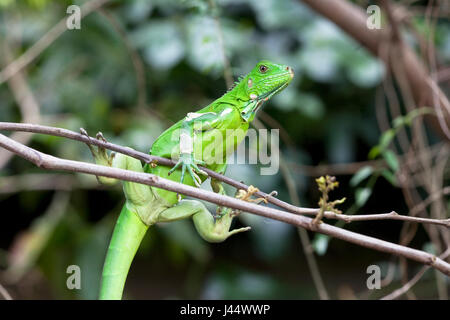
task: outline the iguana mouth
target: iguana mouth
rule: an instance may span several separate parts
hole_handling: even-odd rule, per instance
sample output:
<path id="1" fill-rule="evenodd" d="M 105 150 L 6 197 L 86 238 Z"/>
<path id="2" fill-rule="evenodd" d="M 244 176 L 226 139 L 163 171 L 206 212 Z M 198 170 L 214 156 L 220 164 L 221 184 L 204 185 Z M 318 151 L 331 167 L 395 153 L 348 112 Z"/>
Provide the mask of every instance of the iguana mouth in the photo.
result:
<path id="1" fill-rule="evenodd" d="M 277 93 L 282 90 L 289 85 L 289 82 L 286 82 L 276 87 L 270 91 L 264 94 L 260 95 L 257 99 L 257 104 L 254 110 L 255 113 L 261 106 L 262 106 L 264 102 L 268 101 L 269 99 L 270 98 Z"/>
<path id="2" fill-rule="evenodd" d="M 287 87 L 289 83 L 287 82 L 276 87 L 270 91 L 264 94 L 260 95 L 257 99 L 260 101 L 267 101 L 270 97 L 274 95 L 285 88 L 286 87 Z"/>

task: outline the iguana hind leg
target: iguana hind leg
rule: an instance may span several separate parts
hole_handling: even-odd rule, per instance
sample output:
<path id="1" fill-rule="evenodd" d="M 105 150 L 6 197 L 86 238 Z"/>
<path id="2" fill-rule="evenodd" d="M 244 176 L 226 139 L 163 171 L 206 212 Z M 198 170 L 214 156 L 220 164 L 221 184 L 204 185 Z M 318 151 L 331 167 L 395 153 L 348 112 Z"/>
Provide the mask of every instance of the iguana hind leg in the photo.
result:
<path id="1" fill-rule="evenodd" d="M 105 148 L 88 143 L 86 144 L 89 148 L 94 159 L 96 164 L 111 167 L 118 167 L 117 162 L 121 160 L 116 158 L 116 153 L 112 152 L 108 154 L 107 150 Z M 98 181 L 102 184 L 107 185 L 115 185 L 118 181 L 117 179 L 108 177 L 96 176 Z M 96 135 L 96 139 L 104 142 L 108 142 L 99 131 Z M 90 141 L 92 140 L 85 129 L 81 128 L 80 129 L 81 134 L 87 137 Z"/>
<path id="2" fill-rule="evenodd" d="M 203 239 L 209 242 L 222 242 L 232 235 L 252 229 L 247 227 L 232 230 L 230 231 L 231 224 L 234 216 L 229 212 L 218 219 L 214 219 L 214 218 L 202 202 L 195 200 L 182 200 L 182 201 L 160 213 L 158 221 L 163 222 L 168 222 L 183 219 L 192 216 L 194 224 L 198 232 Z"/>
<path id="3" fill-rule="evenodd" d="M 145 224 L 149 225 L 154 221 L 151 208 L 152 200 L 155 198 L 150 186 L 133 182 L 123 181 L 123 189 L 127 200 L 127 204 L 131 210 L 137 213 Z M 97 147 L 90 144 L 87 144 L 95 160 L 96 164 L 143 173 L 144 170 L 140 160 L 131 157 L 120 153 L 108 153 L 106 149 L 102 147 Z M 119 180 L 113 178 L 97 176 L 99 182 L 106 185 L 115 185 Z M 106 140 L 100 131 L 96 136 L 97 139 L 106 142 Z M 84 129 L 80 129 L 81 133 L 89 137 L 87 133 Z"/>

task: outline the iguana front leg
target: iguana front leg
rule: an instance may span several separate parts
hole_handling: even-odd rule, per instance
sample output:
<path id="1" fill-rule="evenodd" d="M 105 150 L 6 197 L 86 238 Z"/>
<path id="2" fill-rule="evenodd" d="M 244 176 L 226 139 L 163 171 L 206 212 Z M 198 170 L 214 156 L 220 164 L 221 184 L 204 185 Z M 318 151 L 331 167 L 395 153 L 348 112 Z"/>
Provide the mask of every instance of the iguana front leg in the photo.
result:
<path id="1" fill-rule="evenodd" d="M 207 176 L 207 173 L 200 169 L 197 164 L 203 165 L 207 164 L 201 159 L 196 159 L 194 153 L 194 142 L 198 131 L 199 132 L 209 130 L 214 128 L 220 121 L 219 116 L 213 112 L 209 112 L 205 113 L 188 113 L 188 114 L 183 121 L 180 128 L 179 159 L 175 166 L 168 172 L 169 175 L 181 166 L 182 172 L 180 182 L 183 183 L 186 169 L 197 187 L 199 187 L 202 182 L 201 178 L 199 177 L 197 173 Z"/>

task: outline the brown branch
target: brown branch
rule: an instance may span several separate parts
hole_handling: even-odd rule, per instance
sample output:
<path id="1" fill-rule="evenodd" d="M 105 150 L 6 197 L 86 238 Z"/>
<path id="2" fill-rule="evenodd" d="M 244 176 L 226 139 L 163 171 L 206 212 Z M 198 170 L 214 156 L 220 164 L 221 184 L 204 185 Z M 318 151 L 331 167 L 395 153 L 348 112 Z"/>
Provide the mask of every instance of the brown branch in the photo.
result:
<path id="1" fill-rule="evenodd" d="M 437 79 L 438 82 L 445 82 L 450 81 L 450 67 L 445 67 L 441 69 L 435 72 L 435 73 L 432 77 Z"/>
<path id="2" fill-rule="evenodd" d="M 6 66 L 0 73 L 0 84 L 2 84 L 33 61 L 48 47 L 66 31 L 67 29 L 66 23 L 67 17 L 64 17 L 24 53 L 17 59 Z M 81 6 L 81 18 L 85 17 L 109 1 L 110 0 L 91 0 Z"/>
<path id="3" fill-rule="evenodd" d="M 344 0 L 301 0 L 307 5 L 317 12 L 333 22 L 376 56 L 383 60 L 385 64 L 388 68 L 392 68 L 394 61 L 391 60 L 391 56 L 379 55 L 384 38 L 383 34 L 385 30 L 369 29 L 366 26 L 367 16 L 366 12 L 359 7 L 348 1 Z M 402 59 L 405 66 L 405 75 L 411 88 L 417 105 L 421 106 L 426 105 L 431 106 L 435 106 L 437 110 L 443 113 L 443 109 L 450 110 L 450 103 L 445 95 L 437 85 L 430 77 L 423 64 L 417 57 L 413 50 L 406 46 L 402 46 Z M 444 120 L 446 122 L 439 125 L 440 133 L 445 135 L 450 140 L 450 136 L 446 129 L 449 122 L 450 114 L 446 114 L 445 119 L 439 117 L 438 120 Z M 433 95 L 437 95 L 437 106 L 433 98 Z"/>
<path id="4" fill-rule="evenodd" d="M 156 163 L 167 166 L 173 166 L 176 162 L 170 159 L 160 157 L 143 153 L 135 150 L 129 147 L 125 147 L 95 139 L 66 129 L 33 124 L 12 123 L 6 122 L 0 122 L 0 130 L 13 131 L 21 131 L 45 134 L 67 138 L 98 146 L 127 155 L 148 163 Z M 392 219 L 405 221 L 427 223 L 440 225 L 450 227 L 450 219 L 443 220 L 437 219 L 429 219 L 419 218 L 396 214 L 391 213 L 387 214 L 382 214 L 378 219 L 376 214 L 366 215 L 345 215 L 327 211 L 323 214 L 325 218 L 342 220 L 346 222 L 359 221 Z M 310 208 L 298 207 L 278 199 L 271 195 L 261 191 L 257 191 L 254 196 L 265 198 L 268 202 L 292 213 L 304 215 L 315 215 L 319 212 L 319 208 Z M 226 176 L 204 167 L 201 167 L 210 177 L 219 180 L 236 188 L 248 191 L 249 187 L 243 183 L 234 180 Z"/>
<path id="5" fill-rule="evenodd" d="M 392 300 L 397 298 L 409 291 L 421 278 L 430 267 L 428 266 L 424 266 L 414 277 L 400 288 L 385 296 L 380 299 L 381 300 Z M 446 259 L 449 255 L 450 257 L 450 248 L 449 248 L 439 257 L 442 259 Z"/>
<path id="6" fill-rule="evenodd" d="M 193 187 L 162 178 L 152 174 L 138 172 L 58 158 L 38 151 L 12 140 L 0 133 L 0 146 L 35 164 L 39 167 L 50 170 L 58 170 L 84 173 L 98 176 L 102 176 L 139 183 L 163 189 L 217 204 L 217 205 L 231 208 L 287 223 L 349 242 L 361 246 L 384 252 L 393 254 L 431 266 L 445 274 L 450 276 L 450 264 L 443 260 L 429 253 L 368 236 L 360 234 L 323 223 L 313 227 L 311 218 L 248 202 L 228 196 L 221 195 L 213 192 Z"/>
<path id="7" fill-rule="evenodd" d="M 433 224 L 445 226 L 448 228 L 450 227 L 450 219 L 441 219 L 443 220 L 436 219 L 432 219 L 401 215 L 394 211 L 389 212 L 391 213 L 374 214 L 360 215 L 351 215 L 335 214 L 335 219 L 342 220 L 346 222 L 364 221 L 385 220 L 398 220 L 411 222 L 422 223 L 431 223 L 430 220 L 433 220 Z M 327 218 L 332 218 L 329 213 Z"/>
<path id="8" fill-rule="evenodd" d="M 29 122 L 34 123 L 40 122 L 40 107 L 28 83 L 24 72 L 16 72 L 8 81 L 8 85 L 19 109 L 22 117 L 21 121 L 25 123 Z M 3 48 L 2 52 L 4 62 L 9 63 L 13 59 L 8 37 L 3 42 Z M 31 139 L 31 134 L 20 132 L 15 132 L 13 138 L 13 139 L 22 143 L 27 144 Z M 8 162 L 11 156 L 11 154 L 0 149 L 0 168 L 4 167 Z"/>
<path id="9" fill-rule="evenodd" d="M 30 173 L 26 174 L 23 174 L 11 176 L 2 176 L 0 180 L 0 194 L 6 194 L 24 191 L 59 190 L 64 191 L 70 191 L 76 189 L 103 189 L 106 187 L 94 181 L 88 181 L 69 174 L 47 174 Z"/>

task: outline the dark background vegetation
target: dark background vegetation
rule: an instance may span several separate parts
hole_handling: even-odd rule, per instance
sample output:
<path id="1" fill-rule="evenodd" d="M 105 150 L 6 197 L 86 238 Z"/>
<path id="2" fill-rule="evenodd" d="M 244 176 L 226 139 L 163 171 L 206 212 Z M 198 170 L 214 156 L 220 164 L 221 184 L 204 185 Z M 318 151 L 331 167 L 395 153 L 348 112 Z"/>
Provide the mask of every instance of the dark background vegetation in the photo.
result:
<path id="1" fill-rule="evenodd" d="M 266 104 L 260 119 L 269 128 L 282 128 L 281 150 L 288 173 L 294 179 L 302 207 L 316 207 L 320 196 L 313 178 L 326 173 L 337 176 L 341 186 L 330 194 L 333 199 L 348 197 L 340 207 L 346 213 L 378 213 L 394 211 L 407 214 L 409 209 L 397 180 L 398 160 L 380 155 L 375 160 L 368 157 L 370 150 L 378 144 L 382 133 L 376 115 L 377 103 L 385 100 L 382 82 L 386 71 L 382 64 L 332 23 L 314 13 L 299 1 L 287 0 L 153 1 L 115 1 L 83 19 L 80 30 L 67 31 L 26 68 L 26 80 L 39 107 L 39 123 L 78 131 L 83 126 L 92 136 L 99 130 L 110 141 L 146 152 L 161 132 L 186 114 L 206 105 L 226 91 L 223 54 L 224 49 L 234 78 L 246 73 L 262 58 L 289 65 L 296 71 L 294 81 L 284 92 Z M 1 281 L 15 299 L 93 299 L 97 296 L 102 264 L 113 226 L 124 200 L 121 187 L 107 189 L 98 185 L 94 176 L 46 172 L 15 156 L 0 168 L 0 255 Z M 244 213 L 234 225 L 251 225 L 253 231 L 235 236 L 220 244 L 206 244 L 196 233 L 191 220 L 151 227 L 131 267 L 125 293 L 125 298 L 148 299 L 186 298 L 251 299 L 317 299 L 318 295 L 311 277 L 297 230 L 292 226 Z M 391 282 L 381 290 L 366 290 L 366 268 L 372 264 L 380 264 L 384 277 L 393 259 L 390 255 L 308 233 L 315 249 L 319 269 L 331 298 L 377 298 L 400 286 L 403 274 L 396 264 Z M 20 55 L 66 15 L 66 6 L 84 1 L 0 0 L 0 47 L 7 44 L 14 58 Z M 260 176 L 258 165 L 234 165 L 226 174 L 266 191 L 277 190 L 281 199 L 291 202 L 284 175 Z M 50 136 L 34 135 L 28 145 L 49 154 L 70 159 L 92 162 L 88 148 L 80 143 Z M 350 223 L 345 228 L 398 243 L 402 224 L 399 220 Z M 450 26 L 448 17 L 438 17 L 432 39 L 442 64 L 450 63 Z M 9 85 L 3 82 L 0 86 L 0 120 L 21 122 L 22 115 Z M 442 280 L 447 287 L 449 278 L 437 280 L 435 271 L 428 271 L 413 291 L 418 298 L 439 298 L 435 283 Z M 66 289 L 66 267 L 73 264 L 80 265 L 82 273 L 82 290 Z M 426 250 L 433 250 L 428 234 L 421 225 L 409 246 Z M 423 14 L 417 14 L 410 20 L 425 39 L 431 36 Z M 427 128 L 430 145 L 439 142 L 440 137 Z M 409 278 L 422 266 L 409 262 Z M 420 46 L 410 33 L 405 38 L 418 51 Z M 362 175 L 360 162 L 369 160 L 370 169 Z M 336 170 L 335 164 L 349 164 L 344 175 Z M 428 1 L 414 1 L 413 7 L 424 8 Z M 364 10 L 372 1 L 356 1 Z M 11 62 L 3 54 L 0 67 Z M 223 34 L 223 47 L 219 40 L 219 31 Z M 448 201 L 443 202 L 448 216 Z M 448 79 L 441 87 L 448 89 Z"/>

